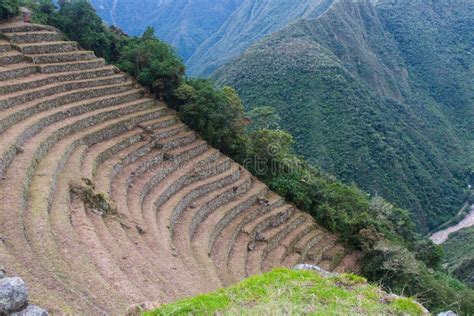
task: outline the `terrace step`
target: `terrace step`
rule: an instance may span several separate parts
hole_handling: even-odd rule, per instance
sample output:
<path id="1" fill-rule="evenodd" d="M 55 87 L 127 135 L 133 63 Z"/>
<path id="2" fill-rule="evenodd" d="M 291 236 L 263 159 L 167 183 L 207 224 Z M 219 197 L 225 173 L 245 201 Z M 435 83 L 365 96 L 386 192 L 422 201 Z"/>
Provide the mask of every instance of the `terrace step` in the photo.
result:
<path id="1" fill-rule="evenodd" d="M 254 238 L 259 239 L 259 236 L 257 236 L 267 229 L 273 227 L 277 227 L 288 220 L 292 216 L 295 211 L 294 207 L 290 205 L 284 205 L 274 209 L 262 216 L 256 220 L 248 224 L 242 228 L 242 232 L 247 234 Z"/>
<path id="2" fill-rule="evenodd" d="M 253 181 L 251 187 L 242 195 L 238 199 L 234 200 L 227 204 L 220 207 L 204 218 L 201 214 L 196 213 L 190 226 L 190 235 L 195 257 L 204 262 L 211 252 L 212 250 L 212 246 L 220 231 L 226 227 L 231 221 L 239 215 L 247 212 L 252 209 L 252 205 L 257 201 L 259 196 L 263 196 L 268 192 L 268 188 L 261 183 Z"/>
<path id="3" fill-rule="evenodd" d="M 76 42 L 56 41 L 58 42 L 51 42 L 30 43 L 22 44 L 18 44 L 14 45 L 18 50 L 25 54 L 43 54 L 62 53 L 74 51 L 78 50 L 80 48 Z M 0 45 L 1 47 L 1 42 Z"/>
<path id="4" fill-rule="evenodd" d="M 318 245 L 318 247 L 314 247 L 306 253 L 305 259 L 306 258 L 310 261 L 315 263 L 319 263 L 326 258 L 324 258 L 324 257 L 327 251 L 328 251 L 337 245 L 337 238 L 333 237 L 329 238 L 324 238 Z"/>
<path id="5" fill-rule="evenodd" d="M 33 54 L 35 55 L 28 54 L 24 57 L 29 61 L 35 64 L 46 64 L 63 63 L 75 61 L 84 61 L 88 60 L 97 59 L 97 58 L 92 51 L 84 51 L 76 50 L 78 51 L 73 51 L 57 53 Z"/>
<path id="6" fill-rule="evenodd" d="M 148 118 L 152 118 L 151 112 L 142 113 L 135 114 L 128 119 L 122 118 L 109 122 L 94 134 L 90 134 L 92 125 L 103 122 L 126 112 L 116 112 L 112 115 L 92 115 L 90 120 L 81 120 L 71 125 L 54 130 L 53 134 L 48 134 L 53 129 L 43 131 L 42 136 L 42 141 L 39 140 L 40 135 L 36 136 L 37 141 L 35 146 L 25 147 L 25 151 L 22 155 L 21 159 L 16 160 L 6 176 L 3 184 L 12 188 L 7 195 L 3 195 L 5 204 L 0 207 L 3 211 L 0 214 L 6 214 L 4 207 L 16 205 L 19 213 L 31 216 L 37 216 L 44 212 L 44 208 L 35 208 L 35 212 L 25 212 L 20 210 L 26 206 L 21 206 L 22 196 L 23 191 L 22 186 L 14 185 L 24 181 L 26 187 L 28 187 L 28 179 L 30 172 L 26 175 L 21 173 L 33 169 L 35 164 L 42 159 L 44 154 L 50 149 L 54 142 L 62 138 L 75 132 L 82 131 L 85 133 L 89 133 L 89 137 L 84 140 L 86 142 L 99 142 L 105 137 L 114 133 L 119 133 L 127 129 L 128 124 L 135 124 Z M 16 225 L 10 226 L 11 222 L 20 220 L 21 216 L 2 220 L 2 229 L 7 228 L 1 232 L 7 236 L 10 240 L 14 240 L 18 241 L 25 237 L 23 230 L 15 230 Z M 27 232 L 33 232 L 47 227 L 35 225 L 33 221 L 28 223 Z M 34 253 L 28 253 L 28 257 L 35 261 L 30 262 L 32 267 L 37 267 L 40 271 L 38 257 L 31 257 Z M 42 245 L 35 246 L 35 251 L 47 251 Z M 49 265 L 53 262 L 48 259 L 42 264 Z M 43 271 L 53 271 L 50 268 Z M 68 120 L 61 123 L 67 124 Z M 51 277 L 44 280 L 52 280 Z M 26 248 L 22 247 L 23 253 Z M 62 294 L 66 295 L 67 290 Z M 71 288 L 66 285 L 66 289 Z"/>
<path id="7" fill-rule="evenodd" d="M 63 39 L 63 35 L 57 32 L 53 31 L 45 31 L 41 30 L 41 31 L 22 32 L 18 32 L 10 33 L 6 32 L 0 33 L 1 37 L 5 39 L 9 40 L 13 43 L 18 44 L 32 43 L 49 42 L 55 42 L 59 41 Z"/>
<path id="8" fill-rule="evenodd" d="M 286 249 L 283 245 L 286 238 L 291 238 L 292 234 L 299 234 L 298 230 L 306 223 L 311 220 L 303 214 L 296 213 L 292 220 L 290 220 L 287 225 L 281 225 L 278 227 L 273 228 L 263 234 L 263 238 L 267 243 L 266 247 L 262 251 L 260 260 L 261 264 L 261 269 L 264 270 L 265 265 L 269 270 L 273 267 L 278 267 L 282 261 L 278 257 L 274 260 L 267 255 L 274 250 L 282 246 L 281 248 Z"/>
<path id="9" fill-rule="evenodd" d="M 301 257 L 301 255 L 297 253 L 291 253 L 290 255 L 285 257 L 282 263 L 282 266 L 287 267 L 293 267 L 297 265 L 297 264 L 304 263 L 300 261 Z"/>
<path id="10" fill-rule="evenodd" d="M 320 250 L 326 245 L 335 242 L 335 237 L 325 232 L 321 233 L 309 241 L 304 247 L 301 253 L 302 260 L 313 262 L 313 263 L 318 262 L 317 257 L 323 253 Z"/>
<path id="11" fill-rule="evenodd" d="M 0 66 L 0 82 L 2 81 L 13 80 L 18 78 L 25 77 L 38 72 L 38 66 L 27 63 L 19 63 L 17 64 L 2 66 Z"/>
<path id="12" fill-rule="evenodd" d="M 0 25 L 0 33 L 15 33 L 34 32 L 38 32 L 47 31 L 56 32 L 56 29 L 54 27 L 45 25 L 35 24 L 20 22 L 12 22 L 14 23 L 3 24 L 5 25 Z"/>
<path id="13" fill-rule="evenodd" d="M 321 259 L 318 263 L 319 266 L 326 270 L 330 271 L 334 271 L 342 262 L 347 253 L 342 244 L 337 242 L 336 242 L 333 247 L 330 248 L 326 250 L 323 254 Z"/>
<path id="14" fill-rule="evenodd" d="M 63 250 L 68 252 L 72 249 L 63 249 L 65 236 L 57 240 L 54 228 L 65 229 L 71 229 L 71 220 L 61 215 L 61 211 L 52 208 L 61 202 L 66 207 L 61 210 L 69 210 L 70 181 L 62 182 L 60 175 L 65 168 L 72 168 L 68 171 L 77 170 L 75 163 L 80 160 L 86 146 L 80 146 L 74 149 L 74 141 L 72 145 L 66 138 L 54 146 L 39 164 L 35 174 L 32 178 L 28 198 L 28 209 L 34 210 L 33 214 L 25 216 L 26 230 L 30 243 L 35 249 L 36 256 L 40 262 L 46 261 L 59 273 L 65 274 L 70 268 L 74 269 L 74 273 L 69 273 L 68 286 L 77 286 L 83 278 L 84 273 L 86 273 L 85 266 L 78 266 L 78 260 L 84 264 L 84 256 L 74 259 L 67 256 L 62 256 Z M 90 284 L 87 291 L 84 295 L 90 303 L 99 306 L 107 306 L 108 304 L 102 301 L 101 303 L 95 302 L 96 298 L 92 294 L 96 284 Z M 77 173 L 67 173 L 65 178 L 75 181 Z M 40 238 L 35 238 L 38 234 L 42 234 Z M 58 222 L 58 218 L 62 218 L 62 222 Z M 100 282 L 96 286 L 100 287 Z M 45 212 L 41 213 L 42 208 Z M 61 196 L 64 200 L 60 200 Z"/>
<path id="15" fill-rule="evenodd" d="M 61 153 L 65 153 L 69 152 L 69 147 L 78 141 L 72 139 L 82 136 L 84 140 L 89 139 L 90 144 L 100 140 L 102 136 L 98 137 L 93 137 L 90 135 L 86 135 L 96 131 L 104 131 L 104 126 L 96 126 L 85 130 L 74 135 L 69 136 L 68 138 L 73 138 L 69 141 L 63 140 L 54 146 L 49 152 L 47 156 L 42 159 L 43 165 L 43 169 L 37 172 L 42 175 L 37 180 L 37 182 L 34 187 L 43 188 L 53 187 L 51 181 L 53 181 L 55 173 L 54 166 L 58 166 L 62 165 L 61 161 L 64 161 L 65 158 L 61 157 Z M 149 287 L 145 289 L 149 293 L 155 293 L 156 296 L 160 293 L 158 288 Z M 151 112 L 144 110 L 149 112 L 149 117 L 154 118 L 157 114 L 159 115 L 160 110 L 154 110 Z M 132 117 L 142 114 L 137 111 L 142 111 L 145 109 L 136 108 L 137 112 L 127 116 Z M 132 269 L 129 265 L 127 268 L 128 274 L 133 277 Z M 154 280 L 157 276 L 152 274 L 148 274 L 147 277 Z M 33 200 L 34 205 L 38 205 L 42 201 L 37 201 Z M 97 117 L 99 114 L 90 113 Z M 43 195 L 47 194 L 47 192 L 43 191 Z M 150 282 L 148 286 L 152 286 L 152 282 Z M 139 274 L 136 274 L 135 277 L 139 277 Z M 46 175 L 50 175 L 50 177 L 45 177 Z M 40 197 L 35 198 L 40 200 Z M 38 222 L 39 218 L 35 221 Z M 123 121 L 123 118 L 119 119 Z M 102 140 L 106 140 L 103 137 Z M 43 198 L 43 201 L 47 200 Z M 46 208 L 47 211 L 50 208 Z M 148 269 L 147 271 L 152 271 Z"/>
<path id="16" fill-rule="evenodd" d="M 136 100 L 143 96 L 143 92 L 139 90 L 129 90 L 129 85 L 125 84 L 112 85 L 86 90 L 82 89 L 53 96 L 41 99 L 39 103 L 34 101 L 18 106 L 9 107 L 0 113 L 0 133 L 4 133 L 14 125 L 35 115 L 42 115 L 51 116 L 48 114 L 55 114 L 56 116 L 69 116 L 78 112 L 82 112 L 104 106 L 114 105 L 123 102 Z M 0 102 L 0 110 L 2 104 Z"/>
<path id="17" fill-rule="evenodd" d="M 47 74 L 64 72 L 84 70 L 95 69 L 104 67 L 106 64 L 104 59 L 100 58 L 95 59 L 82 61 L 77 61 L 60 63 L 42 64 L 38 65 L 38 71 L 41 73 Z"/>
<path id="18" fill-rule="evenodd" d="M 302 237 L 300 240 L 298 240 L 294 247 L 295 252 L 301 254 L 305 248 L 307 244 L 315 238 L 322 235 L 324 233 L 319 229 L 315 229 L 310 232 Z"/>
<path id="19" fill-rule="evenodd" d="M 268 203 L 254 203 L 246 210 L 235 216 L 229 213 L 228 219 L 223 220 L 223 222 L 227 222 L 227 225 L 221 225 L 223 229 L 215 229 L 213 234 L 215 237 L 210 238 L 215 241 L 210 246 L 211 257 L 219 272 L 219 273 L 225 284 L 230 284 L 235 281 L 228 270 L 230 254 L 242 229 L 245 225 L 273 208 L 281 206 L 283 202 L 283 199 L 275 194 L 270 193 L 267 197 Z"/>
<path id="20" fill-rule="evenodd" d="M 289 253 L 293 253 L 294 247 L 297 241 L 314 229 L 314 225 L 309 217 L 302 221 L 300 225 L 293 230 L 283 238 L 282 238 L 280 242 L 272 248 L 267 246 L 267 248 L 263 256 L 263 263 L 262 267 L 263 271 L 268 271 L 275 267 L 284 266 L 283 262 L 285 258 Z"/>
<path id="21" fill-rule="evenodd" d="M 132 131 L 121 135 L 106 142 L 97 145 L 88 149 L 81 168 L 85 176 L 92 179 L 95 176 L 98 169 L 105 161 L 112 158 L 120 152 L 138 142 L 143 140 L 143 130 L 139 127 L 137 131 Z M 144 125 L 153 130 L 171 125 L 176 122 L 176 118 L 172 116 L 166 115 L 150 122 Z"/>
<path id="22" fill-rule="evenodd" d="M 81 174 L 80 167 L 87 146 L 79 146 L 76 150 L 71 152 L 70 157 L 64 165 L 61 171 L 57 171 L 57 181 L 49 215 L 49 220 L 51 224 L 51 228 L 55 236 L 60 236 L 60 242 L 58 242 L 58 246 L 69 267 L 87 277 L 89 282 L 85 286 L 95 302 L 95 306 L 100 306 L 99 314 L 112 314 L 116 307 L 117 302 L 123 300 L 120 289 L 115 287 L 113 282 L 104 275 L 94 260 L 94 256 L 91 253 L 91 248 L 87 246 L 87 242 L 80 236 L 84 233 L 84 222 L 80 222 L 81 214 L 76 210 L 72 208 L 70 192 L 71 188 L 71 183 Z M 107 267 L 109 270 L 118 269 L 110 260 Z M 128 307 L 124 303 L 119 305 L 124 310 Z M 108 293 L 109 297 L 103 298 L 101 293 Z M 87 236 L 91 237 L 91 230 Z M 41 171 L 36 173 L 41 175 Z"/>
<path id="23" fill-rule="evenodd" d="M 278 242 L 293 230 L 304 222 L 305 218 L 302 214 L 293 213 L 291 217 L 284 222 L 279 222 L 278 226 L 271 226 L 254 239 L 251 239 L 251 242 L 248 246 L 249 252 L 246 261 L 246 271 L 247 275 L 252 275 L 263 272 L 263 260 L 268 250 L 266 249 L 272 249 L 278 245 Z"/>
<path id="24" fill-rule="evenodd" d="M 211 259 L 210 261 L 211 253 L 204 254 L 204 250 L 198 253 L 193 250 L 190 231 L 192 230 L 191 226 L 201 222 L 204 223 L 206 218 L 211 217 L 214 212 L 223 212 L 226 205 L 240 200 L 243 195 L 251 189 L 252 185 L 252 181 L 251 176 L 244 171 L 235 182 L 231 182 L 197 199 L 193 200 L 193 203 L 184 211 L 180 215 L 175 225 L 170 226 L 170 231 L 172 239 L 172 243 L 175 248 L 178 255 L 183 258 L 191 258 L 184 263 L 191 269 L 200 270 L 203 275 L 209 280 L 213 279 L 216 283 L 220 283 L 219 273 L 215 272 Z M 237 172 L 242 172 L 236 168 L 232 168 Z M 210 231 L 218 226 L 214 226 L 213 228 L 209 227 Z"/>
<path id="25" fill-rule="evenodd" d="M 1 40 L 0 38 L 0 53 L 6 52 L 12 50 L 12 46 L 9 41 Z"/>
<path id="26" fill-rule="evenodd" d="M 83 117 L 95 109 L 92 109 L 86 105 L 73 108 L 71 112 L 65 111 L 60 111 L 51 115 L 47 112 L 42 116 L 38 115 L 22 123 L 22 125 L 17 124 L 15 129 L 11 129 L 4 133 L 5 140 L 7 141 L 0 143 L 0 151 L 1 155 L 0 164 L 0 175 L 2 175 L 13 159 L 19 154 L 18 149 L 25 145 L 29 139 L 42 130 L 58 122 L 73 118 L 82 115 Z M 138 109 L 142 107 L 149 107 L 151 106 L 150 102 L 141 100 L 137 107 L 137 102 L 125 103 L 125 104 L 131 108 L 135 107 Z M 118 99 L 118 101 L 108 105 L 111 107 L 124 104 L 124 99 Z M 94 105 L 99 106 L 95 110 L 101 109 L 106 111 L 108 107 L 100 107 L 101 103 L 97 103 Z"/>
<path id="27" fill-rule="evenodd" d="M 100 86 L 108 86 L 125 82 L 126 77 L 122 75 L 114 75 L 104 78 L 97 78 L 60 83 L 54 83 L 50 85 L 43 86 L 35 89 L 31 89 L 26 92 L 20 91 L 4 95 L 0 97 L 0 107 L 4 108 L 28 102 L 57 94 L 63 93 L 69 91 L 87 88 L 92 88 Z"/>
<path id="28" fill-rule="evenodd" d="M 13 79 L 0 86 L 0 95 L 3 94 L 13 93 L 31 89 L 35 89 L 47 85 L 57 83 L 96 78 L 111 76 L 115 74 L 114 67 L 110 66 L 96 69 L 52 74 L 43 74 L 35 73 L 27 77 L 17 79 Z M 36 73 L 36 66 L 34 66 L 35 70 Z"/>
<path id="29" fill-rule="evenodd" d="M 9 65 L 16 64 L 23 62 L 25 58 L 24 57 L 22 53 L 15 51 L 9 51 L 7 52 L 0 52 L 0 65 L 3 66 Z"/>
<path id="30" fill-rule="evenodd" d="M 171 154 L 175 157 L 180 157 L 178 160 L 174 159 L 168 159 L 164 160 L 157 165 L 153 164 L 153 167 L 147 170 L 136 180 L 133 187 L 127 192 L 129 200 L 128 207 L 137 217 L 142 218 L 145 225 L 156 221 L 156 217 L 153 211 L 155 202 L 154 197 L 161 195 L 169 187 L 175 183 L 174 179 L 180 178 L 190 170 L 195 163 L 211 163 L 219 158 L 219 152 L 209 149 L 203 141 L 198 140 L 182 147 L 177 148 L 168 152 L 167 155 Z M 152 230 L 156 228 L 154 224 L 149 228 Z M 194 158 L 192 162 L 189 158 Z"/>
<path id="31" fill-rule="evenodd" d="M 150 169 L 149 175 L 145 174 L 139 175 L 136 179 L 134 186 L 128 189 L 128 195 L 134 199 L 128 203 L 129 207 L 129 211 L 128 216 L 133 219 L 133 223 L 137 223 L 146 233 L 144 236 L 148 243 L 146 243 L 148 250 L 142 253 L 151 256 L 159 256 L 154 259 L 149 259 L 153 261 L 160 260 L 160 262 L 171 264 L 179 271 L 182 264 L 177 262 L 175 258 L 171 254 L 169 248 L 159 248 L 151 246 L 159 241 L 155 236 L 159 232 L 154 230 L 155 224 L 151 226 L 147 225 L 156 220 L 156 215 L 151 213 L 145 213 L 143 218 L 141 214 L 140 200 L 136 198 L 140 195 L 138 192 L 142 191 L 143 184 L 148 183 L 147 177 L 154 174 Z M 210 151 L 205 153 L 201 150 L 202 154 L 192 161 L 195 162 L 203 161 L 214 155 L 217 151 Z M 166 172 L 168 175 L 165 180 L 170 181 L 178 176 L 172 173 Z M 157 189 L 165 189 L 169 186 L 164 185 L 164 182 L 161 182 L 154 187 Z M 155 208 L 151 199 L 149 204 L 148 202 L 148 207 L 143 207 L 143 210 L 147 209 L 151 210 Z M 168 194 L 164 191 L 160 193 L 151 192 L 150 197 L 158 195 L 165 196 Z M 189 169 L 184 167 L 175 169 L 175 172 L 179 173 Z M 155 217 L 151 220 L 144 219 L 148 215 Z M 152 169 L 160 170 L 159 165 Z M 165 166 L 167 162 L 163 162 L 161 165 L 166 168 Z M 123 175 L 129 173 L 124 169 Z M 159 253 L 155 253 L 157 249 L 161 249 Z M 188 151 L 192 151 L 191 147 L 189 147 Z M 187 275 L 187 272 L 179 274 Z M 176 288 L 176 283 L 175 285 L 170 288 Z M 171 278 L 169 281 L 175 280 L 176 279 Z M 202 145 L 196 144 L 199 148 Z M 141 244 L 138 239 L 135 241 Z M 124 179 L 119 182 L 123 183 Z M 174 192 L 175 190 L 170 191 Z"/>
<path id="32" fill-rule="evenodd" d="M 94 176 L 94 180 L 96 187 L 101 189 L 101 191 L 111 196 L 112 194 L 112 185 L 116 180 L 116 176 L 121 173 L 126 166 L 135 164 L 136 162 L 147 158 L 149 154 L 155 153 L 158 151 L 155 141 L 150 138 L 144 137 L 144 133 L 140 133 L 138 140 L 134 143 L 123 143 L 127 146 L 106 161 L 101 164 L 100 170 L 97 165 L 98 172 Z M 171 141 L 172 136 L 170 134 L 168 139 L 164 137 L 165 141 Z M 163 153 L 157 156 L 162 160 Z M 161 115 L 165 115 L 166 111 L 163 111 Z"/>
<path id="33" fill-rule="evenodd" d="M 240 177 L 240 171 L 231 169 L 228 158 L 221 158 L 214 163 L 215 167 L 210 169 L 211 171 L 194 181 L 185 186 L 173 195 L 168 201 L 158 208 L 157 216 L 159 225 L 159 230 L 160 234 L 155 237 L 158 237 L 162 246 L 161 249 L 168 249 L 171 255 L 176 250 L 171 238 L 176 226 L 181 220 L 181 216 L 192 203 L 205 197 L 213 191 L 236 182 Z M 204 277 L 202 284 L 202 291 L 209 290 L 208 284 L 204 280 L 210 277 L 201 270 L 201 273 L 197 273 L 196 277 L 200 276 Z M 189 269 L 193 267 L 195 272 L 200 270 L 194 263 L 191 256 L 184 264 Z M 212 283 L 219 282 L 216 277 Z M 187 248 L 191 254 L 190 247 Z M 197 262 L 203 262 L 198 259 Z"/>

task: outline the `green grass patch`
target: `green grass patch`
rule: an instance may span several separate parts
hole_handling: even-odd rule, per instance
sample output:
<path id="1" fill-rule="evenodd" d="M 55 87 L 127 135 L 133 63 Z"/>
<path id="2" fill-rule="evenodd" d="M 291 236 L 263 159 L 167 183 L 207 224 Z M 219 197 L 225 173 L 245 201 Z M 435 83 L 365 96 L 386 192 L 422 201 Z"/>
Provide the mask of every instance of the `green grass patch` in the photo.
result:
<path id="1" fill-rule="evenodd" d="M 366 283 L 364 278 L 353 275 L 341 275 L 334 277 L 326 278 L 310 271 L 297 271 L 286 269 L 277 269 L 262 275 L 251 277 L 234 286 L 211 293 L 165 305 L 156 310 L 144 313 L 144 315 L 281 315 L 417 315 L 423 315 L 423 309 L 411 299 L 403 298 L 388 301 L 383 299 L 387 294 L 377 287 Z"/>

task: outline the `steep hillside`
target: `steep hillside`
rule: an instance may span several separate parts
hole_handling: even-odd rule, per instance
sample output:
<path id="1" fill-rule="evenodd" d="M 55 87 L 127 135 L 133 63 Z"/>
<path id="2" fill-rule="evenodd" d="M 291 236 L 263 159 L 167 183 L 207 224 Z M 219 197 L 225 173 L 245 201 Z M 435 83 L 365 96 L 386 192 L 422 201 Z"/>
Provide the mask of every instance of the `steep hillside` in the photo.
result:
<path id="1" fill-rule="evenodd" d="M 470 286 L 474 288 L 474 227 L 469 227 L 449 235 L 449 239 L 443 245 L 446 256 L 445 264 L 449 272 Z"/>
<path id="2" fill-rule="evenodd" d="M 266 0 L 262 1 L 250 0 L 244 0 L 242 4 L 235 11 L 226 21 L 221 28 L 200 45 L 187 62 L 190 75 L 198 75 L 205 76 L 209 75 L 217 68 L 227 62 L 236 57 L 247 48 L 265 36 L 281 29 L 299 18 L 306 17 L 317 17 L 326 11 L 332 4 L 335 0 L 300 0 L 296 1 L 276 0 Z"/>
<path id="3" fill-rule="evenodd" d="M 412 85 L 421 90 L 435 100 L 440 105 L 439 109 L 449 118 L 452 125 L 460 129 L 459 137 L 464 140 L 463 146 L 466 153 L 464 157 L 472 172 L 470 180 L 470 184 L 474 179 L 474 126 L 468 118 L 474 117 L 474 26 L 472 22 L 474 18 L 474 6 L 472 2 L 466 1 L 457 1 L 452 4 L 434 1 L 430 2 L 401 1 L 394 5 L 389 1 L 381 1 L 377 7 L 380 18 L 387 31 L 391 33 L 397 42 L 403 57 L 409 69 Z"/>
<path id="4" fill-rule="evenodd" d="M 404 207 L 412 210 L 421 229 L 428 230 L 447 220 L 463 202 L 468 170 L 468 138 L 472 136 L 466 119 L 473 108 L 469 87 L 472 79 L 472 56 L 464 45 L 448 45 L 457 55 L 446 52 L 443 56 L 456 57 L 457 63 L 464 65 L 465 69 L 457 69 L 455 78 L 438 80 L 447 85 L 448 80 L 455 80 L 463 89 L 455 89 L 462 102 L 452 109 L 453 104 L 444 104 L 445 94 L 436 94 L 435 90 L 445 91 L 444 87 L 435 86 L 434 73 L 422 72 L 429 66 L 431 70 L 444 69 L 443 60 L 430 63 L 416 63 L 417 58 L 423 61 L 423 55 L 416 53 L 420 49 L 409 45 L 425 45 L 422 49 L 434 51 L 432 44 L 437 43 L 439 49 L 444 46 L 427 32 L 428 42 L 414 39 L 421 25 L 435 26 L 441 18 L 448 20 L 458 16 L 456 27 L 445 31 L 458 41 L 467 42 L 465 32 L 473 11 L 470 4 L 450 5 L 449 12 L 435 16 L 423 14 L 423 7 L 381 6 L 376 8 L 368 1 L 357 2 L 342 0 L 335 3 L 330 10 L 318 19 L 304 19 L 268 37 L 249 49 L 236 60 L 214 73 L 218 81 L 236 87 L 244 101 L 250 107 L 269 105 L 275 107 L 282 120 L 282 124 L 296 139 L 296 149 L 308 159 L 349 183 L 354 182 L 372 194 L 379 194 Z M 405 43 L 396 26 L 409 28 L 412 38 Z M 417 12 L 417 16 L 404 20 L 404 10 Z M 455 118 L 464 123 L 454 124 Z M 426 85 L 432 85 L 432 90 L 426 89 Z M 410 59 L 409 54 L 416 55 Z"/>
<path id="5" fill-rule="evenodd" d="M 91 0 L 92 3 L 102 18 L 109 24 L 118 26 L 131 35 L 138 35 L 144 32 L 147 26 L 153 26 L 158 36 L 175 46 L 187 64 L 189 75 L 208 75 L 218 67 L 241 53 L 251 45 L 263 37 L 286 26 L 301 17 L 313 17 L 318 16 L 327 10 L 335 0 L 301 0 L 297 1 L 269 0 L 262 1 L 250 0 L 227 0 L 218 2 L 206 0 L 153 1 L 149 0 L 141 1 L 139 6 L 130 1 L 118 0 Z"/>
<path id="6" fill-rule="evenodd" d="M 222 0 L 218 1 L 202 0 L 197 1 L 187 0 L 170 1 L 166 0 L 140 0 L 139 4 L 133 1 L 115 0 L 92 0 L 91 2 L 101 17 L 109 24 L 118 26 L 131 35 L 141 35 L 148 26 L 153 26 L 158 36 L 170 43 L 177 48 L 183 58 L 187 60 L 197 48 L 209 37 L 217 31 L 226 20 L 244 0 Z"/>
<path id="7" fill-rule="evenodd" d="M 379 288 L 367 284 L 365 279 L 354 275 L 321 275 L 314 271 L 293 271 L 285 269 L 278 269 L 263 275 L 250 278 L 230 288 L 169 304 L 143 315 L 149 316 L 156 315 L 187 315 L 191 313 L 195 315 L 303 315 L 311 314 L 322 315 L 371 315 L 384 316 L 395 315 L 426 316 L 430 314 L 422 306 L 410 299 L 387 294 Z"/>
<path id="8" fill-rule="evenodd" d="M 131 78 L 89 51 L 81 50 L 75 42 L 64 41 L 64 35 L 49 26 L 13 22 L 0 25 L 0 199 L 0 261 L 9 274 L 21 276 L 29 284 L 32 300 L 56 314 L 120 315 L 130 304 L 145 301 L 171 302 L 177 299 L 208 292 L 278 266 L 290 267 L 299 262 L 311 262 L 336 271 L 356 268 L 355 259 L 337 237 L 315 223 L 309 214 L 303 213 L 271 191 L 242 167 L 209 145 L 184 125 L 167 105 L 152 98 Z"/>

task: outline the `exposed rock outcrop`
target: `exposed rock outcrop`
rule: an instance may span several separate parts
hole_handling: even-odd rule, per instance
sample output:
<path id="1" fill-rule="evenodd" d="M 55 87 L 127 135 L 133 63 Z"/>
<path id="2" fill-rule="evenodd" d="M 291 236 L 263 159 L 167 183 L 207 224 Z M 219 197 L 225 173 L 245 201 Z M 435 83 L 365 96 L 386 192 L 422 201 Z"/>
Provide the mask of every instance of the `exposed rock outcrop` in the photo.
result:
<path id="1" fill-rule="evenodd" d="M 0 315 L 25 316 L 48 316 L 48 312 L 36 305 L 29 305 L 29 293 L 28 288 L 23 280 L 17 277 L 9 277 L 0 279 Z"/>
<path id="2" fill-rule="evenodd" d="M 28 303 L 28 289 L 25 283 L 21 279 L 17 277 L 11 278 L 4 278 L 0 280 L 0 313 L 4 313 L 7 314 L 18 311 L 24 308 Z"/>
<path id="3" fill-rule="evenodd" d="M 305 270 L 317 272 L 319 274 L 325 277 L 335 276 L 338 274 L 336 273 L 332 273 L 318 266 L 309 264 L 298 264 L 292 269 L 297 270 Z"/>

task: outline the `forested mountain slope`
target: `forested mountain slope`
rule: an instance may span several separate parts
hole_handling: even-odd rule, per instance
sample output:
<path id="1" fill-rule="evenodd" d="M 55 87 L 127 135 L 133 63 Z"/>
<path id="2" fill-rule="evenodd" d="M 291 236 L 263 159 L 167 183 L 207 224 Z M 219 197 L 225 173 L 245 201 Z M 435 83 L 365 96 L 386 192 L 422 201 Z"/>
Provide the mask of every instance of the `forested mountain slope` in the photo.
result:
<path id="1" fill-rule="evenodd" d="M 450 122 L 461 130 L 460 137 L 467 141 L 465 149 L 471 170 L 474 170 L 474 126 L 469 118 L 474 117 L 474 22 L 474 3 L 467 1 L 458 1 L 451 3 L 439 1 L 401 1 L 394 5 L 389 1 L 381 1 L 377 7 L 378 14 L 387 31 L 391 33 L 397 42 L 402 55 L 409 68 L 412 85 L 427 93 L 431 97 L 440 105 L 439 109 L 450 118 Z"/>
<path id="2" fill-rule="evenodd" d="M 318 16 L 327 10 L 335 0 L 301 0 L 297 1 L 271 0 L 258 1 L 254 0 L 225 0 L 221 1 L 197 0 L 160 1 L 146 0 L 140 1 L 140 6 L 133 2 L 121 0 L 91 0 L 92 3 L 102 18 L 109 24 L 118 26 L 131 35 L 139 35 L 145 31 L 148 26 L 153 26 L 158 36 L 175 46 L 185 61 L 188 67 L 188 73 L 192 75 L 208 75 L 215 69 L 231 59 L 236 57 L 251 45 L 263 37 L 286 26 L 301 17 L 313 17 Z"/>
<path id="3" fill-rule="evenodd" d="M 333 4 L 334 0 L 301 0 L 297 1 L 275 0 L 266 0 L 262 1 L 250 0 L 244 0 L 242 4 L 227 20 L 220 29 L 216 32 L 203 43 L 197 49 L 187 62 L 188 66 L 188 70 L 191 75 L 209 75 L 218 67 L 229 61 L 237 56 L 250 46 L 265 36 L 279 30 L 298 19 L 303 18 L 316 17 L 320 15 L 328 9 Z"/>
<path id="4" fill-rule="evenodd" d="M 461 230 L 450 235 L 448 241 L 443 246 L 444 250 L 446 253 L 446 258 L 445 263 L 448 271 L 464 282 L 474 288 L 474 227 L 470 227 Z"/>
<path id="5" fill-rule="evenodd" d="M 282 118 L 282 125 L 294 135 L 299 153 L 347 182 L 354 182 L 372 194 L 379 194 L 413 211 L 420 228 L 431 229 L 448 218 L 462 202 L 468 173 L 469 141 L 473 131 L 468 119 L 473 110 L 472 87 L 473 74 L 472 33 L 470 22 L 474 19 L 472 5 L 466 2 L 427 4 L 398 1 L 394 6 L 380 0 L 375 8 L 369 0 L 356 2 L 343 0 L 335 3 L 332 8 L 318 19 L 303 19 L 268 37 L 249 49 L 236 60 L 216 72 L 217 81 L 236 87 L 248 107 L 268 105 L 275 107 Z"/>
<path id="6" fill-rule="evenodd" d="M 204 0 L 140 0 L 138 4 L 136 1 L 112 0 L 91 0 L 92 3 L 101 17 L 109 24 L 118 26 L 131 35 L 141 35 L 148 26 L 153 26 L 158 36 L 176 47 L 185 60 L 193 53 L 200 44 L 220 28 L 225 21 L 244 0 L 222 0 L 218 1 Z"/>

